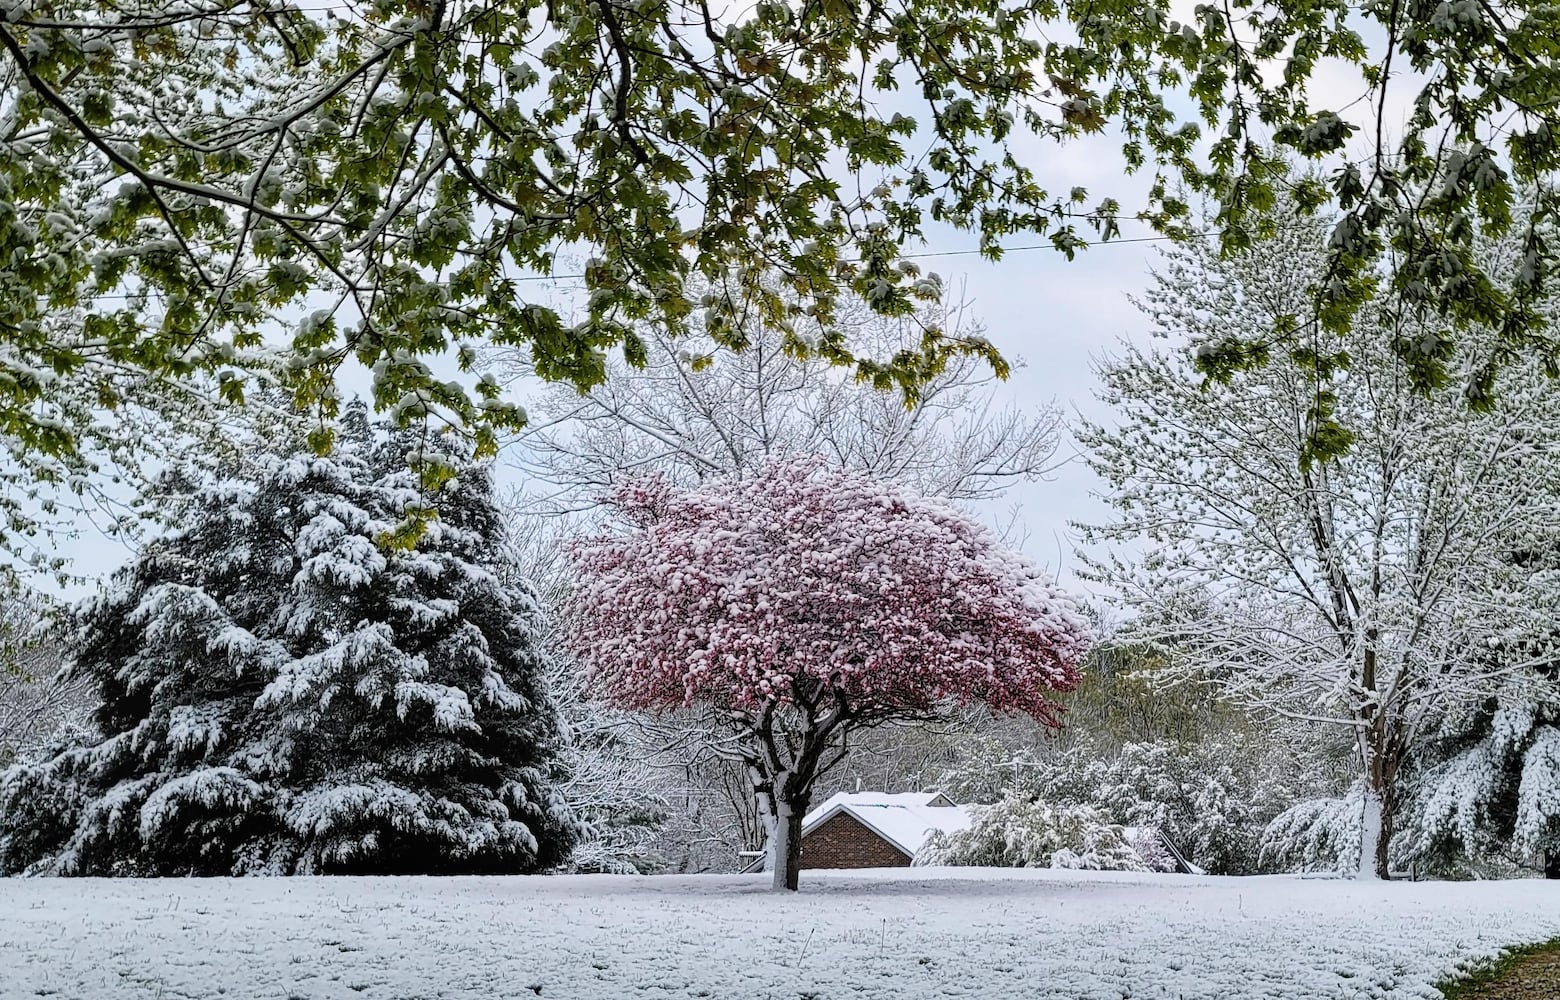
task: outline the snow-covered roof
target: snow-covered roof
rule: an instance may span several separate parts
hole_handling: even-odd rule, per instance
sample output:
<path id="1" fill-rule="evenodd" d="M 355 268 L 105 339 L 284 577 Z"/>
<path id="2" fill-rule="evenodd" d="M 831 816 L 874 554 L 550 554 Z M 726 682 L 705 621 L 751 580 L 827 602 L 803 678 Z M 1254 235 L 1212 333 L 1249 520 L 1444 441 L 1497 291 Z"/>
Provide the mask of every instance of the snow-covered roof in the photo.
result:
<path id="1" fill-rule="evenodd" d="M 858 791 L 836 793 L 822 804 L 809 812 L 804 822 L 810 822 L 813 817 L 818 816 L 833 805 L 845 803 L 856 805 L 927 806 L 937 802 L 953 805 L 941 792 L 884 792 Z"/>
<path id="2" fill-rule="evenodd" d="M 944 795 L 935 792 L 893 793 L 873 792 L 836 793 L 804 817 L 802 828 L 803 836 L 836 814 L 843 811 L 913 858 L 933 831 L 955 832 L 969 827 L 973 820 L 964 807 L 952 804 Z"/>

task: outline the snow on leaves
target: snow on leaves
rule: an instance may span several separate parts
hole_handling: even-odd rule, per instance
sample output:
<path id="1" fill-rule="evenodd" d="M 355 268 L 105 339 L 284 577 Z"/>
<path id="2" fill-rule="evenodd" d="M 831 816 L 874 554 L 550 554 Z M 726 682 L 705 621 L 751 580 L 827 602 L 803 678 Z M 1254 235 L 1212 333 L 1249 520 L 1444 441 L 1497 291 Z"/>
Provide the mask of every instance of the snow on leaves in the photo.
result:
<path id="1" fill-rule="evenodd" d="M 1516 830 L 1518 845 L 1529 848 L 1539 844 L 1552 848 L 1556 825 L 1560 817 L 1560 733 L 1551 727 L 1540 731 L 1523 756 Z"/>
<path id="2" fill-rule="evenodd" d="M 1338 727 L 1352 740 L 1367 793 L 1353 804 L 1385 813 L 1359 830 L 1380 836 L 1371 851 L 1384 878 L 1409 779 L 1448 709 L 1482 699 L 1532 666 L 1523 655 L 1482 657 L 1492 643 L 1531 642 L 1552 628 L 1554 603 L 1527 556 L 1560 536 L 1560 478 L 1551 457 L 1560 447 L 1556 388 L 1538 364 L 1507 365 L 1488 406 L 1474 412 L 1457 386 L 1420 387 L 1403 377 L 1398 349 L 1385 340 L 1436 336 L 1436 323 L 1397 316 L 1386 299 L 1365 304 L 1351 333 L 1315 332 L 1308 358 L 1275 352 L 1230 374 L 1227 392 L 1206 391 L 1196 384 L 1197 355 L 1305 315 L 1307 288 L 1326 276 L 1325 233 L 1288 208 L 1274 237 L 1232 258 L 1196 245 L 1169 253 L 1141 307 L 1171 350 L 1130 349 L 1101 365 L 1101 401 L 1117 410 L 1116 427 L 1085 424 L 1079 435 L 1115 509 L 1109 523 L 1085 529 L 1090 571 L 1137 611 L 1129 632 L 1174 654 L 1161 679 L 1215 683 L 1226 698 L 1251 708 Z M 1490 330 L 1469 335 L 1453 362 L 1471 369 L 1499 347 Z M 1329 420 L 1348 430 L 1349 446 L 1334 456 L 1316 452 L 1313 430 Z M 1519 247 L 1480 238 L 1477 253 L 1491 268 L 1509 267 Z M 1106 551 L 1111 542 L 1142 549 L 1141 560 Z M 1318 398 L 1317 371 L 1327 372 L 1324 400 Z"/>
<path id="3" fill-rule="evenodd" d="M 915 863 L 920 864 L 1136 871 L 1163 870 L 1166 852 L 1151 831 L 1134 831 L 1110 822 L 1104 813 L 1088 805 L 1056 805 L 1011 792 L 995 805 L 969 807 L 975 812 L 973 825 L 961 831 L 933 833 Z"/>

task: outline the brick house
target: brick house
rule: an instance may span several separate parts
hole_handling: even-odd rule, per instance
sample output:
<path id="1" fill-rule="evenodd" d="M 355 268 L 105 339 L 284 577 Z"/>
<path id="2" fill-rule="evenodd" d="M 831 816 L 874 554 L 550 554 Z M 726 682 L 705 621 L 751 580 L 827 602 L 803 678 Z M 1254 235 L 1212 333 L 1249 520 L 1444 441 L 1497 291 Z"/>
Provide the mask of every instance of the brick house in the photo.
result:
<path id="1" fill-rule="evenodd" d="M 972 822 L 968 812 L 939 793 L 900 793 L 860 792 L 836 794 L 805 815 L 802 827 L 801 867 L 805 869 L 899 867 L 908 866 L 933 830 L 953 832 L 967 828 Z"/>

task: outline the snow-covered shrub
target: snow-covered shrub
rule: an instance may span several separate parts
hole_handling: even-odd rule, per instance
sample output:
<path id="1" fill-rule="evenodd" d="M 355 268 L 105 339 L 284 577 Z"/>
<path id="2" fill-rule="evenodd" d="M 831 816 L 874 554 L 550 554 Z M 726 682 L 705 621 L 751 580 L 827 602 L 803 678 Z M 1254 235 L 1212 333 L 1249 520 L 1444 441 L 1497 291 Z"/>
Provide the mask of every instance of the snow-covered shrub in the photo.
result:
<path id="1" fill-rule="evenodd" d="M 491 559 L 502 531 L 486 471 L 449 456 L 429 456 L 458 474 L 432 494 L 407 471 L 406 454 L 427 443 L 373 433 L 359 407 L 350 413 L 334 455 L 318 458 L 298 442 L 275 443 L 194 487 L 179 528 L 114 576 L 112 587 L 83 608 L 72 670 L 102 696 L 94 721 L 100 736 L 61 748 L 49 759 L 13 767 L 0 780 L 0 871 L 70 874 L 193 875 L 312 872 L 412 873 L 519 872 L 556 865 L 569 853 L 576 827 L 556 788 L 557 719 L 544 687 L 534 632 L 535 602 L 527 588 L 503 585 Z M 416 546 L 386 545 L 410 512 L 430 503 L 437 516 Z"/>
<path id="2" fill-rule="evenodd" d="M 1315 871 L 1345 873 L 1358 870 L 1362 801 L 1357 792 L 1344 797 L 1308 800 L 1297 804 L 1275 818 L 1262 834 L 1262 854 L 1264 861 L 1282 870 Z"/>
<path id="3" fill-rule="evenodd" d="M 1150 870 L 1125 827 L 1112 823 L 1097 809 L 1079 805 L 1055 805 L 1013 793 L 994 805 L 976 808 L 974 824 L 959 832 L 933 834 L 916 860 L 918 864 L 1007 867 L 1032 867 L 1140 871 Z"/>
<path id="4" fill-rule="evenodd" d="M 1157 829 L 1142 827 L 1126 828 L 1127 839 L 1145 868 L 1151 871 L 1164 872 L 1176 871 L 1177 865 L 1161 834 Z"/>
<path id="5" fill-rule="evenodd" d="M 1295 790 L 1286 785 L 1294 769 L 1255 740 L 1212 738 L 1195 745 L 1128 743 L 1114 757 L 1089 769 L 1096 784 L 1095 800 L 1116 822 L 1162 829 L 1199 866 L 1219 874 L 1247 874 L 1261 870 L 1258 839 L 1266 823 L 1295 800 Z"/>
<path id="6" fill-rule="evenodd" d="M 959 800 L 989 801 L 1011 791 L 1053 804 L 1087 805 L 1099 810 L 1112 824 L 1162 831 L 1192 863 L 1214 874 L 1246 874 L 1266 870 L 1260 851 L 1261 832 L 1271 820 L 1297 801 L 1296 777 L 1303 771 L 1282 746 L 1270 746 L 1260 738 L 1230 735 L 1191 743 L 1167 741 L 1129 742 L 1111 750 L 1086 739 L 1066 747 L 1013 749 L 972 740 L 963 764 L 950 771 L 941 785 Z"/>

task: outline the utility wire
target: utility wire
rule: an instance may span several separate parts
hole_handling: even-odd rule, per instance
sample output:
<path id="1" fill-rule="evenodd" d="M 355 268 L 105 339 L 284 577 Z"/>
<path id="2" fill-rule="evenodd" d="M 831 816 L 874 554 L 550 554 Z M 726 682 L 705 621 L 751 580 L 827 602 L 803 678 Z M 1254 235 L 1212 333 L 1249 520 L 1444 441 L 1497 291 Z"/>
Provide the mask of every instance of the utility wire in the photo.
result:
<path id="1" fill-rule="evenodd" d="M 1081 243 L 1077 249 L 1087 249 L 1104 245 L 1135 244 L 1171 241 L 1179 238 L 1166 235 L 1119 238 Z M 962 250 L 928 251 L 900 254 L 897 259 L 923 259 L 977 255 L 984 252 L 979 249 L 960 249 Z M 583 273 L 545 274 L 519 276 L 506 279 L 513 282 L 542 282 L 582 280 L 586 277 Z M 1045 250 L 1056 251 L 1056 246 L 1049 244 L 1032 244 L 1000 248 L 1003 255 L 1014 253 Z M 91 300 L 126 300 L 133 296 L 126 293 L 111 293 L 91 296 Z M 1221 234 L 1217 230 L 1210 230 L 1190 234 L 1190 238 L 1202 238 Z M 845 263 L 859 263 L 859 260 L 852 260 Z"/>
<path id="2" fill-rule="evenodd" d="M 1081 243 L 1077 249 L 1087 249 L 1104 245 L 1135 244 L 1176 240 L 1178 237 L 1163 235 L 1118 238 Z M 964 256 L 984 254 L 979 248 L 941 251 L 928 251 L 900 254 L 897 259 L 921 259 Z M 559 274 L 526 276 L 508 279 L 514 281 L 543 281 L 583 279 L 585 274 Z M 1002 254 L 1044 250 L 1057 251 L 1056 246 L 1049 244 L 1034 244 L 1000 248 Z M 1221 234 L 1216 229 L 1190 234 L 1191 238 L 1201 238 Z M 845 263 L 860 263 L 858 259 Z"/>

